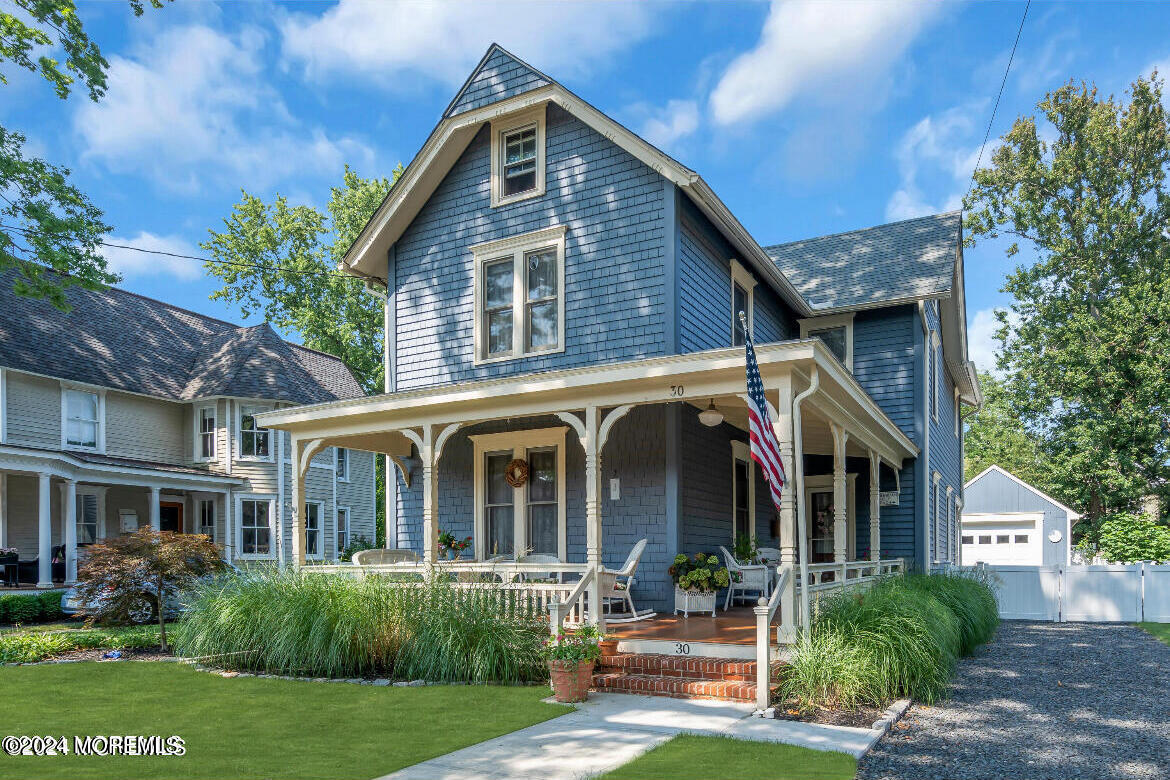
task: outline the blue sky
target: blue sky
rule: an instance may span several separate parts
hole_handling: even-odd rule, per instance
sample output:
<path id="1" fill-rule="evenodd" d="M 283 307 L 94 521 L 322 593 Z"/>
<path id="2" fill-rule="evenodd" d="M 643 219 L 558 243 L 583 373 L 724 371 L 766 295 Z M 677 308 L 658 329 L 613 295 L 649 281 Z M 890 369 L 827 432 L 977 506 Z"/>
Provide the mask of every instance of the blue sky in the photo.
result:
<path id="1" fill-rule="evenodd" d="M 62 102 L 35 75 L 19 73 L 1 93 L 0 119 L 27 135 L 31 151 L 72 168 L 75 180 L 106 213 L 116 242 L 191 254 L 238 200 L 241 190 L 323 206 L 347 161 L 363 175 L 385 175 L 416 152 L 458 87 L 494 40 L 700 172 L 763 245 L 846 230 L 956 207 L 966 188 L 1023 9 L 1023 3 L 617 3 L 245 3 L 177 2 L 134 19 L 125 2 L 81 2 L 78 11 L 111 64 L 107 97 L 95 105 L 79 93 Z M 1121 94 L 1133 79 L 1159 65 L 1170 71 L 1170 8 L 1156 3 L 1033 3 L 991 136 L 995 139 L 1051 89 L 1070 79 L 1095 81 L 1101 91 Z M 214 286 L 196 262 L 109 250 L 126 288 L 241 323 L 240 311 L 207 299 Z M 999 291 L 1006 273 L 1028 255 L 1008 261 L 999 247 L 988 245 L 966 251 L 967 291 L 973 356 L 984 367 L 990 362 L 991 309 L 1009 302 Z"/>

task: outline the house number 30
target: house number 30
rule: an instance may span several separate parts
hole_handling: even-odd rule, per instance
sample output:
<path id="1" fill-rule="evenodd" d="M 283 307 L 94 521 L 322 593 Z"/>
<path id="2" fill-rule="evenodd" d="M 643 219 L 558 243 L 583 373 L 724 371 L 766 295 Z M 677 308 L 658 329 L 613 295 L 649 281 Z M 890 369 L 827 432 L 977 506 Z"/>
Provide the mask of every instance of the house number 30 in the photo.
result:
<path id="1" fill-rule="evenodd" d="M 681 397 L 685 394 L 685 389 L 683 385 L 674 385 L 670 387 L 670 395 L 673 397 Z"/>
<path id="2" fill-rule="evenodd" d="M 690 655 L 690 647 L 689 643 L 675 643 L 675 653 L 678 655 Z"/>

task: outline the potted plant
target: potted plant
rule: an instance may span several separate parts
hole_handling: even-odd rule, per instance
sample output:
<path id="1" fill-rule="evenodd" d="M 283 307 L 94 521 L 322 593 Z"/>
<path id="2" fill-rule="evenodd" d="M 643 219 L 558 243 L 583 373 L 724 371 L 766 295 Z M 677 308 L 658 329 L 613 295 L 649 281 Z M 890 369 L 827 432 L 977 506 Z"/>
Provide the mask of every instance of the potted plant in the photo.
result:
<path id="1" fill-rule="evenodd" d="M 757 538 L 746 533 L 741 533 L 736 536 L 733 553 L 737 561 L 745 565 L 750 565 L 758 562 L 759 549 L 757 545 Z"/>
<path id="2" fill-rule="evenodd" d="M 600 635 L 598 642 L 602 657 L 617 655 L 619 640 L 615 637 L 611 635 Z"/>
<path id="3" fill-rule="evenodd" d="M 719 560 L 716 556 L 705 553 L 697 553 L 690 557 L 683 554 L 677 555 L 672 566 L 668 570 L 675 584 L 675 615 L 681 610 L 685 616 L 689 616 L 689 611 L 710 612 L 715 617 L 716 593 L 719 589 L 728 587 L 731 579 L 727 568 L 719 566 Z"/>
<path id="4" fill-rule="evenodd" d="M 545 641 L 544 651 L 550 674 L 550 684 L 556 701 L 565 703 L 584 702 L 592 682 L 592 675 L 595 664 L 602 654 L 599 642 L 601 635 L 595 626 L 586 625 L 571 633 L 559 629 L 556 635 Z"/>
<path id="5" fill-rule="evenodd" d="M 472 537 L 468 536 L 461 541 L 456 538 L 450 531 L 441 531 L 438 535 L 438 551 L 440 556 L 445 556 L 450 560 L 454 560 L 459 557 L 462 552 L 471 545 Z"/>

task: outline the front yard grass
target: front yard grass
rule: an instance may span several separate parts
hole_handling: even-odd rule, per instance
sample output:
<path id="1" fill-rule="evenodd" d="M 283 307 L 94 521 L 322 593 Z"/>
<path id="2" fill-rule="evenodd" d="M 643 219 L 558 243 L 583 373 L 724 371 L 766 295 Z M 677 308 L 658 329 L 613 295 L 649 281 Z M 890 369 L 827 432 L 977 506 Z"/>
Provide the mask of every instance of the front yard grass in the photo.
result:
<path id="1" fill-rule="evenodd" d="M 1136 625 L 1164 643 L 1170 645 L 1170 623 L 1141 622 Z"/>
<path id="2" fill-rule="evenodd" d="M 569 708 L 540 701 L 549 695 L 547 687 L 458 686 L 382 687 L 252 678 L 228 679 L 169 662 L 111 662 L 0 668 L 0 687 L 9 706 L 0 707 L 0 735 L 54 736 L 119 735 L 176 735 L 185 739 L 186 755 L 179 757 L 0 757 L 0 777 L 36 780 L 43 778 L 282 778 L 343 780 L 378 776 L 569 712 Z"/>
<path id="3" fill-rule="evenodd" d="M 747 741 L 730 738 L 684 734 L 676 737 L 629 763 L 602 776 L 601 780 L 656 780 L 691 777 L 707 780 L 851 780 L 856 772 L 856 762 L 852 756 L 843 753 L 820 751 L 783 744 Z"/>

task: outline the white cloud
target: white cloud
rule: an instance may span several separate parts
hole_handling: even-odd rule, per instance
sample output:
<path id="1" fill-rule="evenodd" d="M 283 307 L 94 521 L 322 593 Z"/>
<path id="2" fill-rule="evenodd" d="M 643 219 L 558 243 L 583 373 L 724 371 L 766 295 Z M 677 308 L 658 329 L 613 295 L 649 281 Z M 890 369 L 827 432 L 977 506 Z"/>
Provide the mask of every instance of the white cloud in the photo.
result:
<path id="1" fill-rule="evenodd" d="M 1001 345 L 995 335 L 1001 326 L 995 312 L 1005 310 L 1001 307 L 978 310 L 968 325 L 968 357 L 975 363 L 978 370 L 1000 375 L 996 367 L 996 357 Z M 1018 327 L 1019 317 L 1008 309 L 1008 321 L 1010 328 Z"/>
<path id="2" fill-rule="evenodd" d="M 647 3 L 523 2 L 498 0 L 469 3 L 367 2 L 363 0 L 343 0 L 320 16 L 294 12 L 281 23 L 284 56 L 301 63 L 312 77 L 321 78 L 334 74 L 358 73 L 385 83 L 420 75 L 453 85 L 461 84 L 491 42 L 496 42 L 545 71 L 564 74 L 580 74 L 649 35 L 654 11 Z"/>
<path id="3" fill-rule="evenodd" d="M 84 157 L 100 161 L 116 172 L 143 172 L 168 188 L 195 191 L 208 178 L 260 189 L 291 175 L 317 171 L 337 175 L 345 161 L 368 166 L 373 154 L 365 144 L 350 137 L 330 137 L 323 129 L 300 127 L 273 89 L 266 84 L 263 66 L 264 36 L 249 27 L 233 37 L 199 24 L 162 30 L 130 57 L 110 57 L 109 90 L 100 104 L 80 100 L 74 126 L 84 142 Z"/>
<path id="4" fill-rule="evenodd" d="M 978 157 L 980 141 L 976 120 L 984 107 L 980 104 L 972 104 L 952 108 L 935 115 L 924 117 L 904 134 L 895 151 L 901 185 L 887 201 L 886 217 L 891 220 L 906 219 L 959 208 Z M 994 150 L 994 143 L 990 143 L 983 156 L 985 162 Z M 936 194 L 930 198 L 923 192 L 928 189 Z"/>
<path id="5" fill-rule="evenodd" d="M 939 13 L 943 3 L 895 2 L 888 0 L 864 0 L 843 5 L 809 0 L 774 0 L 756 47 L 736 58 L 724 73 L 711 95 L 710 106 L 715 121 L 725 125 L 758 119 L 782 109 L 799 96 L 824 104 L 872 101 L 885 91 L 875 87 L 914 39 Z"/>
<path id="6" fill-rule="evenodd" d="M 653 112 L 641 125 L 640 135 L 653 144 L 664 149 L 671 147 L 674 143 L 691 134 L 698 128 L 700 120 L 698 103 L 691 100 L 670 100 L 664 108 Z"/>
<path id="7" fill-rule="evenodd" d="M 130 247 L 174 254 L 199 255 L 197 248 L 179 236 L 173 235 L 162 236 L 143 231 L 130 238 L 113 236 L 108 238 L 102 252 L 110 270 L 127 277 L 167 275 L 183 280 L 195 280 L 203 275 L 203 265 L 195 260 L 143 252 L 125 248 Z M 108 246 L 114 243 L 121 246 Z"/>

